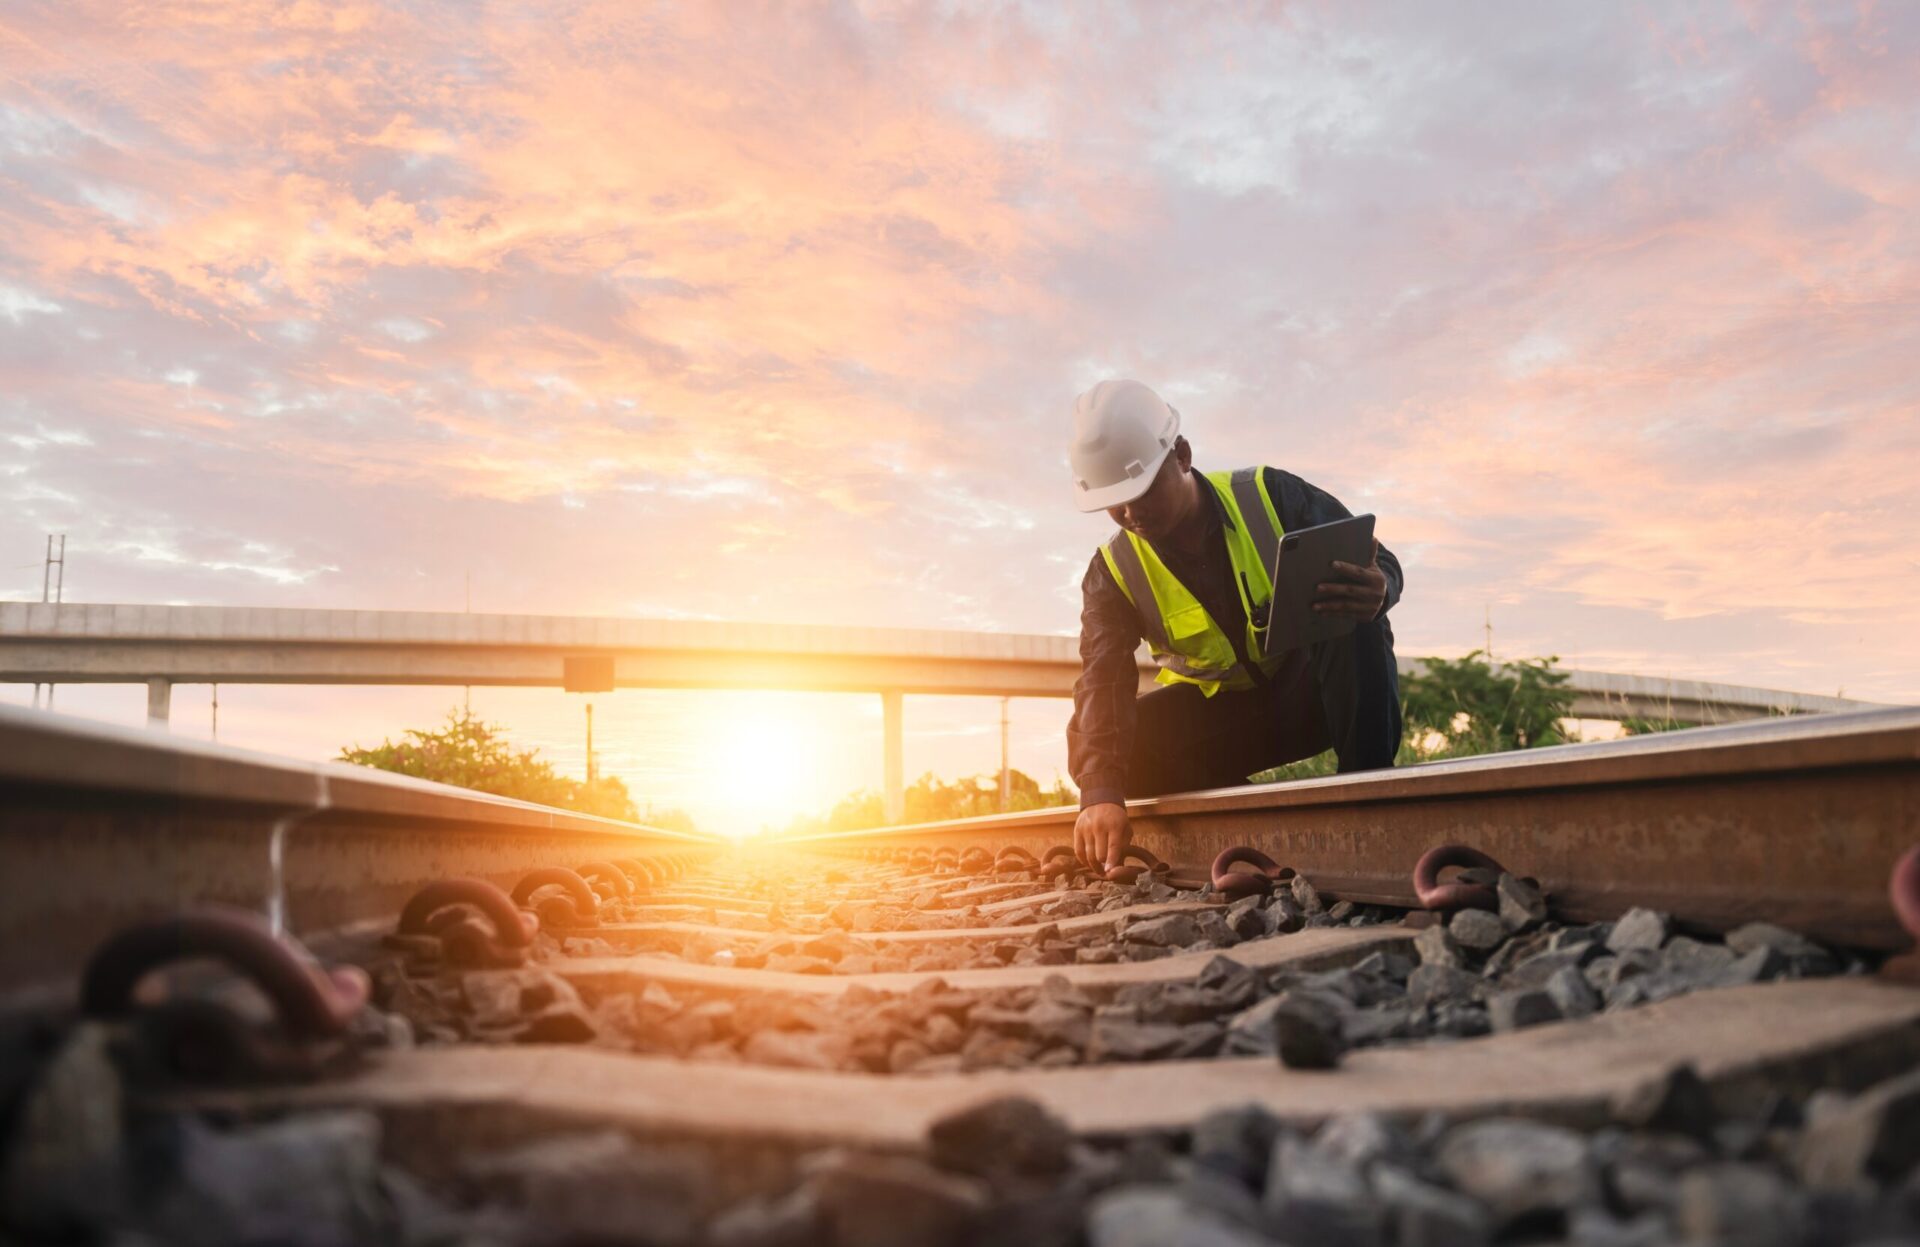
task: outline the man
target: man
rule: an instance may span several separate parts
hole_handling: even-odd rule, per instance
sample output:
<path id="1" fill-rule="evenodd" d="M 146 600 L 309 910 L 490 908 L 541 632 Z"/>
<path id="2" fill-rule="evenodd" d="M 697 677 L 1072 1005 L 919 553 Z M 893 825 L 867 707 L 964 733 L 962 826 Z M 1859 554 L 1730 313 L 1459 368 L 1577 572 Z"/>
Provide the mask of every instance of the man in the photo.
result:
<path id="1" fill-rule="evenodd" d="M 1263 653 L 1265 615 L 1272 591 L 1258 551 L 1273 549 L 1280 534 L 1349 516 L 1339 500 L 1290 473 L 1270 467 L 1211 473 L 1196 472 L 1177 412 L 1139 381 L 1107 380 L 1077 398 L 1070 458 L 1080 510 L 1105 510 L 1120 528 L 1095 555 L 1083 579 L 1081 672 L 1068 731 L 1069 767 L 1082 796 L 1073 846 L 1089 865 L 1118 865 L 1130 838 L 1125 799 L 1244 783 L 1252 773 L 1334 749 L 1342 772 L 1390 767 L 1403 734 L 1392 635 L 1386 615 L 1402 594 L 1402 573 L 1396 558 L 1376 541 L 1366 566 L 1335 562 L 1331 579 L 1318 585 L 1313 610 L 1357 621 L 1345 636 L 1280 653 Z M 1160 669 L 1157 689 L 1138 697 L 1137 646 L 1145 638 Z"/>

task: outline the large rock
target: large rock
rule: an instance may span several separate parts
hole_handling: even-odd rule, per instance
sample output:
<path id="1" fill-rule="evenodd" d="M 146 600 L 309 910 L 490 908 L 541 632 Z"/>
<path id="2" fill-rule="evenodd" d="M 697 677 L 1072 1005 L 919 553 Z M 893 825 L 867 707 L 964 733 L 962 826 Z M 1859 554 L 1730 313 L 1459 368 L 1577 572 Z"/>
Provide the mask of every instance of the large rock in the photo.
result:
<path id="1" fill-rule="evenodd" d="M 1492 1118 L 1453 1127 L 1441 1140 L 1435 1154 L 1439 1167 L 1457 1189 L 1483 1202 L 1500 1222 L 1510 1222 L 1536 1212 L 1562 1212 L 1598 1200 L 1600 1188 L 1597 1170 L 1582 1136 L 1565 1128 L 1517 1119 Z"/>

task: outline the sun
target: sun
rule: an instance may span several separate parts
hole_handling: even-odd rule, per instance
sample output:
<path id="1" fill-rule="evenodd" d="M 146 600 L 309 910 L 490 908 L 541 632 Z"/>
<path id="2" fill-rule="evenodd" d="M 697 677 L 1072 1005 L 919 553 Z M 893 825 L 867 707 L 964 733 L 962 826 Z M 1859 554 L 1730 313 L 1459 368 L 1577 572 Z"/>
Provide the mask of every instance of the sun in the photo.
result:
<path id="1" fill-rule="evenodd" d="M 738 839 L 757 834 L 764 828 L 782 828 L 798 815 L 816 812 L 840 794 L 828 791 L 821 765 L 832 743 L 822 739 L 821 725 L 794 696 L 768 693 L 731 693 L 708 699 L 692 726 L 700 803 L 715 812 L 717 824 L 711 829 Z"/>

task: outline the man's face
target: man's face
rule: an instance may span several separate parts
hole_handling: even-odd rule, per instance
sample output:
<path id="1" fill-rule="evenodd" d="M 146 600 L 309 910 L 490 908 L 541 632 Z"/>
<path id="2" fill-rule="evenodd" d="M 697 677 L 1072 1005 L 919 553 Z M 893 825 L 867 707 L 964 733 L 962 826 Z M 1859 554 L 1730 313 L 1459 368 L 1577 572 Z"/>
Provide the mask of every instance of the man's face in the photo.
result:
<path id="1" fill-rule="evenodd" d="M 1185 514 L 1185 475 L 1179 455 L 1169 455 L 1163 462 L 1147 492 L 1134 501 L 1107 509 L 1108 516 L 1120 527 L 1136 534 L 1151 542 L 1170 536 Z"/>

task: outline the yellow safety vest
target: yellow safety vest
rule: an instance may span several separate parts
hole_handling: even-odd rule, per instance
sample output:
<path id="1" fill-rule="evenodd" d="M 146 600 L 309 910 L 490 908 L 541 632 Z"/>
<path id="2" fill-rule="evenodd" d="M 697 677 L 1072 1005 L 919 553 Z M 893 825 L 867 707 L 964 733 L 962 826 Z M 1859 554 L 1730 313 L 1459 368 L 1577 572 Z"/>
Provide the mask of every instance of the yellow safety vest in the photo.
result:
<path id="1" fill-rule="evenodd" d="M 1188 683 L 1198 686 L 1208 698 L 1224 687 L 1237 690 L 1253 687 L 1253 677 L 1238 661 L 1231 639 L 1190 590 L 1170 572 L 1147 540 L 1122 529 L 1100 548 L 1108 568 L 1136 610 L 1158 671 L 1156 681 L 1161 684 Z M 1247 623 L 1245 651 L 1266 675 L 1278 670 L 1284 655 L 1264 655 L 1254 615 L 1273 598 L 1269 573 L 1283 530 L 1260 467 L 1202 474 L 1219 499 L 1225 514 L 1224 536 Z"/>

